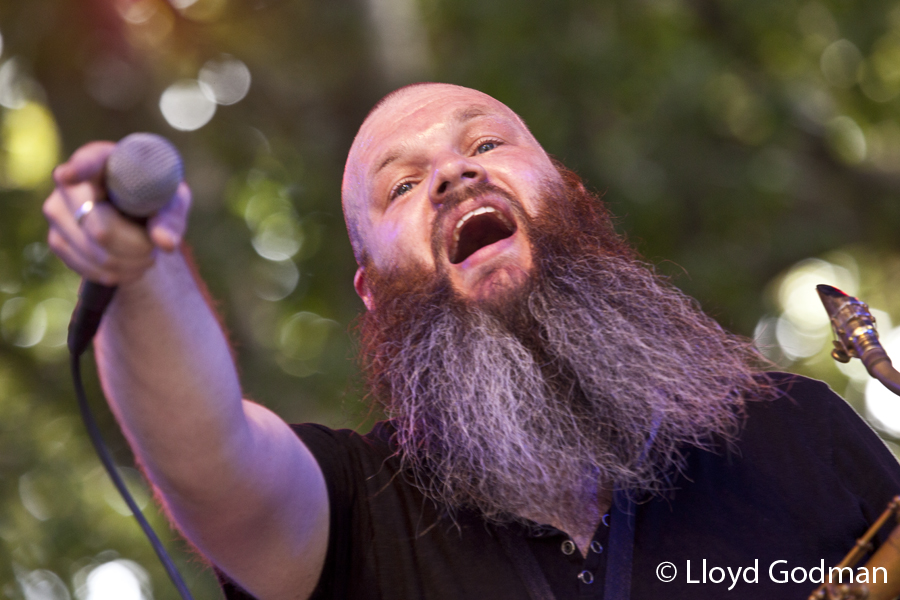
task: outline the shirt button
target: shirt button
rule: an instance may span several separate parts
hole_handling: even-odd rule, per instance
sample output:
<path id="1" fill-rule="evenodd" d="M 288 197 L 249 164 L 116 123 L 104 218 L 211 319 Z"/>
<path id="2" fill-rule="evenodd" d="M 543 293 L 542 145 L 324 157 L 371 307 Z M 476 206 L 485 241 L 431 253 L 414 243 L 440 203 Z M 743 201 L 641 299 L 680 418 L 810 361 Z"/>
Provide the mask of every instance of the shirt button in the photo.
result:
<path id="1" fill-rule="evenodd" d="M 591 542 L 590 546 L 590 550 L 597 554 L 602 553 L 603 549 L 603 546 L 597 541 L 595 540 Z"/>
<path id="2" fill-rule="evenodd" d="M 574 542 L 570 540 L 565 540 L 561 546 L 561 550 L 565 555 L 569 555 L 573 554 L 576 548 Z"/>
<path id="3" fill-rule="evenodd" d="M 584 570 L 577 576 L 579 580 L 586 584 L 590 584 L 594 582 L 594 577 L 592 573 L 588 570 Z"/>

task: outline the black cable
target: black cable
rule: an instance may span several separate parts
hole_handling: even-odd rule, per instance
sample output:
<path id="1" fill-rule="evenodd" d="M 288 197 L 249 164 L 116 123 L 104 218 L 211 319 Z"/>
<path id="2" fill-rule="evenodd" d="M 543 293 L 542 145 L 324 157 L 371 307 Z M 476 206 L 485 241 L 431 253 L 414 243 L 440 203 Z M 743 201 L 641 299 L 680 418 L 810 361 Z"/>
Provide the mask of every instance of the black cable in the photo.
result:
<path id="1" fill-rule="evenodd" d="M 73 381 L 80 411 L 91 441 L 100 459 L 113 482 L 145 534 L 170 578 L 184 600 L 194 600 L 176 567 L 156 534 L 141 512 L 118 472 L 107 448 L 104 443 L 98 426 L 89 408 L 82 380 L 80 365 L 80 353 L 70 353 Z"/>

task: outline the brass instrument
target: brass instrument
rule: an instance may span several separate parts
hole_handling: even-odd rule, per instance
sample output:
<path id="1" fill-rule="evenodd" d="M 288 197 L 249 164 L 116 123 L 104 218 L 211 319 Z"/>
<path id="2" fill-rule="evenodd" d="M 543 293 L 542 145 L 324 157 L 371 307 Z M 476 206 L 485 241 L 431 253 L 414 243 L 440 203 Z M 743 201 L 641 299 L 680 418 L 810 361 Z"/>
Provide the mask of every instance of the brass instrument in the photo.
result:
<path id="1" fill-rule="evenodd" d="M 891 361 L 879 342 L 874 319 L 866 304 L 831 286 L 818 284 L 817 290 L 830 319 L 836 338 L 832 355 L 835 360 L 846 363 L 852 358 L 860 358 L 868 372 L 896 394 L 900 396 L 900 373 L 893 368 Z M 875 569 L 884 569 L 885 579 L 879 583 L 864 583 L 836 584 L 825 582 L 809 596 L 809 600 L 894 600 L 900 593 L 900 525 L 896 525 L 888 538 L 864 566 L 870 573 L 876 573 Z M 836 568 L 854 567 L 864 555 L 872 550 L 872 538 L 885 526 L 892 516 L 900 520 L 900 496 L 896 496 L 889 504 L 887 508 Z"/>
<path id="2" fill-rule="evenodd" d="M 873 584 L 858 583 L 846 584 L 833 584 L 826 581 L 809 596 L 809 600 L 892 600 L 900 594 L 900 525 L 897 525 L 888 538 L 864 566 L 871 573 L 876 573 L 875 569 L 883 568 L 885 573 L 896 575 L 890 583 L 886 575 L 883 583 Z M 853 568 L 865 554 L 872 550 L 872 540 L 891 517 L 900 518 L 900 496 L 896 496 L 877 520 L 856 543 L 854 547 L 834 569 L 840 569 L 848 567 Z"/>

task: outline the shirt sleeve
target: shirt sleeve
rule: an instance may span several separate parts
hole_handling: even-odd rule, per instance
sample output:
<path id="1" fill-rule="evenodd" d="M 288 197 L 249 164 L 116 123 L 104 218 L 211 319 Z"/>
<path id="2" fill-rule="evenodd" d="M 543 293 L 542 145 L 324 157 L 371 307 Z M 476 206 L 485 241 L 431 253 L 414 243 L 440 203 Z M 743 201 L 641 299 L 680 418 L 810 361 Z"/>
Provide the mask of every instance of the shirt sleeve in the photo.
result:
<path id="1" fill-rule="evenodd" d="M 832 412 L 831 421 L 831 433 L 834 444 L 832 459 L 836 472 L 841 474 L 846 487 L 861 499 L 863 510 L 869 520 L 874 521 L 883 511 L 888 503 L 895 495 L 900 494 L 900 464 L 897 459 L 868 423 L 863 420 L 848 403 L 838 396 L 824 382 L 814 382 L 816 387 L 825 388 L 820 393 L 831 397 Z"/>
<path id="2" fill-rule="evenodd" d="M 810 444 L 820 444 L 827 453 L 839 485 L 858 499 L 860 510 L 870 524 L 878 518 L 892 498 L 900 493 L 900 463 L 868 423 L 864 421 L 848 403 L 823 382 L 804 378 L 794 377 L 782 383 L 782 388 L 804 413 L 811 416 L 818 422 L 815 430 L 821 432 L 821 439 L 808 439 Z"/>
<path id="3" fill-rule="evenodd" d="M 318 424 L 291 425 L 295 432 L 317 460 L 325 480 L 329 501 L 329 525 L 328 548 L 322 574 L 310 599 L 344 598 L 349 596 L 353 577 L 359 575 L 359 553 L 364 551 L 367 527 L 361 503 L 369 496 L 368 487 L 373 479 L 379 480 L 384 473 L 383 465 L 391 454 L 389 447 L 390 428 L 382 421 L 368 435 L 360 435 L 350 429 L 334 430 Z"/>
<path id="4" fill-rule="evenodd" d="M 333 430 L 321 425 L 313 424 L 298 424 L 290 426 L 311 452 L 319 465 L 325 479 L 329 502 L 329 535 L 326 559 L 318 584 L 310 598 L 317 599 L 345 597 L 334 574 L 340 571 L 340 564 L 349 544 L 345 542 L 350 532 L 350 509 L 355 493 L 351 474 L 348 443 L 356 434 L 345 430 Z M 228 578 L 222 571 L 216 568 L 216 574 L 226 600 L 255 600 L 254 597 Z"/>
<path id="5" fill-rule="evenodd" d="M 312 599 L 338 598 L 346 596 L 340 588 L 340 579 L 334 575 L 341 572 L 341 565 L 347 563 L 349 546 L 346 541 L 352 533 L 352 506 L 356 491 L 349 471 L 350 463 L 347 446 L 348 432 L 332 430 L 317 424 L 291 425 L 295 432 L 314 456 L 324 476 L 329 502 L 329 524 L 328 547 L 326 558 L 318 584 L 310 597 Z"/>

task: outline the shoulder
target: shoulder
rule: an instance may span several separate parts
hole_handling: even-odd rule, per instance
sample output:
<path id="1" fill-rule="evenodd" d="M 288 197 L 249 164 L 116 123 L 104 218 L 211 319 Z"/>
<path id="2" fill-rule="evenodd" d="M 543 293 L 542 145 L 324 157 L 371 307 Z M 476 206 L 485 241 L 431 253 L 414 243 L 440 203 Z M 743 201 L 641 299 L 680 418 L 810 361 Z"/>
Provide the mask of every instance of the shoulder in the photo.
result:
<path id="1" fill-rule="evenodd" d="M 765 456 L 783 467 L 785 458 L 798 465 L 804 464 L 811 469 L 817 463 L 841 474 L 842 484 L 853 485 L 853 481 L 869 478 L 885 482 L 890 481 L 894 494 L 900 487 L 900 466 L 891 452 L 868 423 L 859 416 L 853 407 L 831 389 L 826 383 L 797 375 L 782 373 L 769 373 L 766 377 L 771 386 L 767 398 L 746 402 L 746 422 L 738 443 L 739 453 L 745 456 Z"/>
<path id="2" fill-rule="evenodd" d="M 779 446 L 784 450 L 788 448 L 793 452 L 811 452 L 828 455 L 845 444 L 875 446 L 884 449 L 884 445 L 868 423 L 863 420 L 852 406 L 836 393 L 824 382 L 795 374 L 772 372 L 762 376 L 764 384 L 759 397 L 749 399 L 745 404 L 745 424 L 740 436 L 739 445 L 742 449 L 760 444 L 769 452 L 775 452 Z"/>
<path id="3" fill-rule="evenodd" d="M 746 403 L 747 428 L 753 430 L 762 428 L 779 430 L 786 429 L 794 435 L 800 435 L 806 432 L 814 432 L 819 435 L 824 434 L 837 423 L 871 430 L 848 403 L 828 386 L 825 382 L 794 374 L 779 372 L 771 372 L 761 376 L 764 386 L 758 398 L 750 398 Z"/>
<path id="4" fill-rule="evenodd" d="M 376 424 L 368 434 L 360 434 L 350 429 L 332 429 L 324 425 L 308 423 L 291 425 L 292 429 L 310 451 L 321 468 L 329 488 L 332 494 L 342 488 L 351 488 L 372 475 L 392 474 L 397 470 L 399 461 L 393 447 L 392 440 L 394 429 L 388 420 Z"/>
<path id="5" fill-rule="evenodd" d="M 318 447 L 344 448 L 375 452 L 391 452 L 391 440 L 395 429 L 390 421 L 377 422 L 369 433 L 362 434 L 350 429 L 333 429 L 321 424 L 311 423 L 292 424 L 290 426 L 295 433 L 304 443 Z"/>

